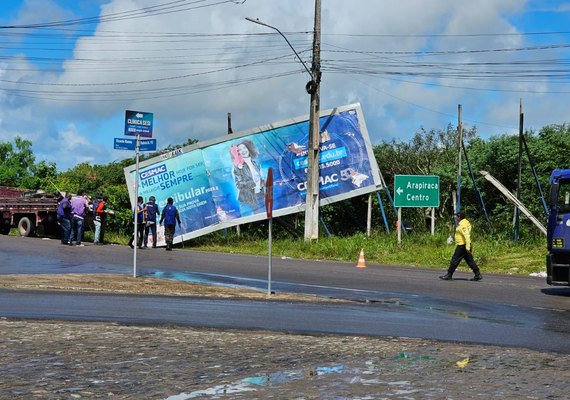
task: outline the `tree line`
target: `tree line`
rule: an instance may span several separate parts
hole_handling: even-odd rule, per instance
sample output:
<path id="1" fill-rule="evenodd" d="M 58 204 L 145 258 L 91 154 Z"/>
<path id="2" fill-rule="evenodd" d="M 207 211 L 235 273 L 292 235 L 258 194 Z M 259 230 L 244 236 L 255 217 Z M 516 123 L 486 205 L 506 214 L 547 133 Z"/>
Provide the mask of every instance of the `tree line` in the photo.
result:
<path id="1" fill-rule="evenodd" d="M 108 223 L 108 230 L 127 234 L 131 219 L 130 202 L 123 169 L 135 163 L 134 157 L 106 164 L 81 163 L 66 171 L 58 172 L 55 162 L 36 161 L 30 141 L 17 136 L 13 142 L 0 142 L 0 185 L 52 192 L 76 192 L 81 189 L 93 197 L 100 193 L 106 194 L 116 214 Z M 492 185 L 478 172 L 485 169 L 512 192 L 516 193 L 518 177 L 519 136 L 505 134 L 482 139 L 474 127 L 464 133 L 464 154 L 462 161 L 461 207 L 479 228 L 508 237 L 512 235 L 514 206 Z M 394 175 L 436 175 L 440 177 L 440 206 L 436 211 L 436 229 L 451 229 L 453 222 L 453 192 L 457 190 L 458 152 L 457 128 L 449 124 L 445 129 L 419 129 L 409 141 L 398 140 L 384 141 L 372 148 L 387 189 L 393 194 Z M 570 168 L 570 124 L 544 126 L 539 131 L 527 130 L 524 134 L 533 163 L 523 154 L 520 199 L 539 220 L 545 220 L 546 216 L 540 195 L 531 169 L 534 165 L 544 196 L 548 194 L 550 172 L 554 169 Z M 343 236 L 365 231 L 368 196 L 360 196 L 321 207 L 323 232 Z M 391 231 L 395 228 L 396 214 L 386 190 L 380 190 L 379 196 L 372 196 L 372 228 L 382 231 L 386 230 L 382 208 Z M 276 219 L 275 237 L 302 236 L 304 215 L 295 214 Z M 403 209 L 403 217 L 414 231 L 426 231 L 424 209 Z M 539 236 L 538 230 L 522 216 L 520 231 L 522 236 Z M 244 233 L 266 235 L 263 221 L 242 226 Z M 143 156 L 147 158 L 198 142 L 189 138 L 185 143 Z M 483 205 L 489 218 L 485 217 Z"/>

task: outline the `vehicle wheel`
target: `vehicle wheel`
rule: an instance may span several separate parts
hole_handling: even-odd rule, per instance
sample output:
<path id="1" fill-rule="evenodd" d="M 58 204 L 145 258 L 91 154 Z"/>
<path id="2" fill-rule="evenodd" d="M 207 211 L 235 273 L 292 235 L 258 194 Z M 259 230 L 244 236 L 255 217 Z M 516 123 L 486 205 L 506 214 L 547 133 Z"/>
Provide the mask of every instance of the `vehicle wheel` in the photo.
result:
<path id="1" fill-rule="evenodd" d="M 18 231 L 21 237 L 22 236 L 27 237 L 33 235 L 35 226 L 33 222 L 27 217 L 22 217 L 18 223 Z"/>

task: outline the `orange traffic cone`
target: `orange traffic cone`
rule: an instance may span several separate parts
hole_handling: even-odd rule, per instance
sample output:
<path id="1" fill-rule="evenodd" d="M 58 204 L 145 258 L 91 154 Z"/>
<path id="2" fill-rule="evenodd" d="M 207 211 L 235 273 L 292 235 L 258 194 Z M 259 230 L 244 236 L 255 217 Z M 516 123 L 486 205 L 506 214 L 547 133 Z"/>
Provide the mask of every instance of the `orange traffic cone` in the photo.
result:
<path id="1" fill-rule="evenodd" d="M 359 257 L 358 262 L 356 266 L 358 268 L 364 268 L 366 267 L 365 262 L 364 250 L 362 248 L 359 255 Z"/>

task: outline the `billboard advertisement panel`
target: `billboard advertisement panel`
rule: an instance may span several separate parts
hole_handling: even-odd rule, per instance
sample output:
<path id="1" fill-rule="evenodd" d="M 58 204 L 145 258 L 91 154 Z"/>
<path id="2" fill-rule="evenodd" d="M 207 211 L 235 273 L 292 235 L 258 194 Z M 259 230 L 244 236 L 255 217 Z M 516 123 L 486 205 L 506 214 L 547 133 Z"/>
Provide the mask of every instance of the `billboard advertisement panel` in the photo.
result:
<path id="1" fill-rule="evenodd" d="M 175 243 L 235 225 L 266 219 L 265 198 L 266 177 L 269 168 L 273 168 L 273 218 L 305 210 L 309 121 L 307 116 L 288 120 L 184 147 L 141 162 L 139 169 L 139 194 L 146 202 L 149 196 L 155 196 L 160 209 L 164 208 L 168 197 L 172 197 L 182 219 L 182 228 L 176 230 Z M 320 152 L 319 160 L 320 206 L 378 190 L 382 185 L 360 105 L 353 104 L 320 112 Z M 124 169 L 132 205 L 136 196 L 134 192 L 135 165 Z M 162 230 L 159 226 L 158 245 L 163 244 Z"/>

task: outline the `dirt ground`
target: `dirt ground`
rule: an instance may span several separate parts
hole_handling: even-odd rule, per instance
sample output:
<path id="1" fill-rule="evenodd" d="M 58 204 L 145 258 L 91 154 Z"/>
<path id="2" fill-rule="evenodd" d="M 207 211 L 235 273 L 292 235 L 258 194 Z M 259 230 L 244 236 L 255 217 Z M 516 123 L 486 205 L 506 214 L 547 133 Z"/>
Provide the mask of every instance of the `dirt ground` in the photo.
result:
<path id="1" fill-rule="evenodd" d="M 220 399 L 484 399 L 495 397 L 506 399 L 568 399 L 567 383 L 570 379 L 570 356 L 515 348 L 470 345 L 403 338 L 384 338 L 299 335 L 254 331 L 213 330 L 171 326 L 145 327 L 103 323 L 90 323 L 10 320 L 0 318 L 0 399 L 71 399 L 75 398 L 156 399 L 182 400 L 195 398 Z M 113 275 L 17 276 L 1 276 L 0 288 L 60 290 L 88 290 L 169 295 L 194 295 L 229 298 L 234 297 L 267 298 L 265 293 L 149 278 L 126 278 L 118 280 Z M 274 300 L 324 301 L 311 296 L 291 296 L 277 294 Z"/>
<path id="2" fill-rule="evenodd" d="M 161 278 L 141 277 L 135 278 L 131 276 L 115 274 L 80 274 L 42 275 L 1 275 L 0 288 L 6 288 L 30 290 L 51 290 L 97 292 L 102 293 L 106 292 L 113 293 L 151 295 L 187 296 L 231 299 L 232 298 L 267 299 L 267 291 L 262 291 L 234 288 L 215 285 L 207 285 Z M 278 293 L 271 296 L 272 300 L 281 301 L 288 300 L 311 301 L 333 301 L 333 300 L 320 298 L 316 296 Z"/>

